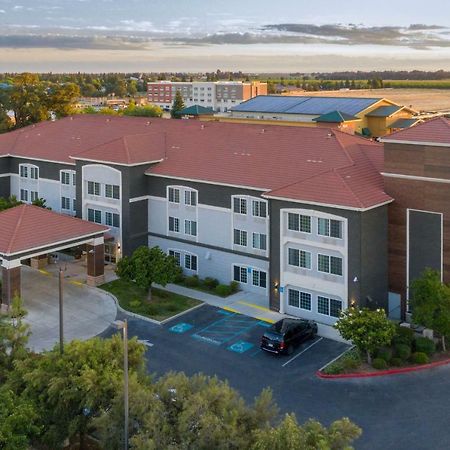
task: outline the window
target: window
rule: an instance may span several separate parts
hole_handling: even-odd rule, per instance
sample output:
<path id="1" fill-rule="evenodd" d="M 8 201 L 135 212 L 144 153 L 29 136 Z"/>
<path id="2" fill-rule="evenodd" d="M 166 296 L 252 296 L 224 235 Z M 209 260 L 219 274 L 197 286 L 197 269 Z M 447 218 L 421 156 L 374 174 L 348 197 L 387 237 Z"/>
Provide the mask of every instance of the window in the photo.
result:
<path id="1" fill-rule="evenodd" d="M 191 235 L 193 236 L 197 236 L 197 222 L 195 221 L 189 220 L 185 220 L 185 234 Z"/>
<path id="2" fill-rule="evenodd" d="M 247 232 L 242 230 L 236 229 L 234 229 L 234 244 L 237 245 L 246 247 L 247 245 Z"/>
<path id="3" fill-rule="evenodd" d="M 73 211 L 76 211 L 76 199 L 73 199 Z"/>
<path id="4" fill-rule="evenodd" d="M 342 221 L 329 219 L 319 218 L 318 221 L 318 234 L 324 236 L 336 238 L 342 238 Z"/>
<path id="5" fill-rule="evenodd" d="M 30 201 L 33 202 L 37 200 L 38 200 L 39 196 L 39 195 L 37 191 L 30 191 Z"/>
<path id="6" fill-rule="evenodd" d="M 100 183 L 96 182 L 88 181 L 88 194 L 91 195 L 99 196 L 100 194 Z"/>
<path id="7" fill-rule="evenodd" d="M 115 213 L 107 212 L 105 214 L 105 224 L 109 226 L 112 226 L 116 228 L 120 228 L 120 218 L 119 214 Z"/>
<path id="8" fill-rule="evenodd" d="M 311 310 L 311 294 L 304 292 L 300 292 L 300 308 L 303 309 L 307 310 Z"/>
<path id="9" fill-rule="evenodd" d="M 252 237 L 253 243 L 253 248 L 262 250 L 266 250 L 267 248 L 267 239 L 266 234 L 258 233 L 253 233 Z"/>
<path id="10" fill-rule="evenodd" d="M 23 201 L 28 202 L 28 191 L 24 189 L 20 189 L 20 200 Z"/>
<path id="11" fill-rule="evenodd" d="M 181 266 L 181 253 L 173 250 L 169 250 L 169 256 L 171 256 L 175 259 L 178 266 Z"/>
<path id="12" fill-rule="evenodd" d="M 253 286 L 255 286 L 265 288 L 267 287 L 267 276 L 266 272 L 257 270 L 253 270 L 252 273 L 252 282 Z"/>
<path id="13" fill-rule="evenodd" d="M 248 272 L 246 267 L 239 266 L 235 265 L 234 267 L 233 265 L 234 278 L 233 276 L 234 281 L 236 281 L 242 283 L 247 283 L 247 272 Z"/>
<path id="14" fill-rule="evenodd" d="M 88 220 L 92 222 L 99 223 L 101 223 L 101 211 L 88 208 Z"/>
<path id="15" fill-rule="evenodd" d="M 70 204 L 71 206 L 70 198 L 69 198 L 62 196 L 61 199 L 61 209 L 66 210 L 70 210 Z"/>
<path id="16" fill-rule="evenodd" d="M 61 171 L 61 184 L 68 185 L 70 184 L 70 172 Z"/>
<path id="17" fill-rule="evenodd" d="M 318 254 L 318 271 L 342 276 L 342 258 L 331 256 Z"/>
<path id="18" fill-rule="evenodd" d="M 30 167 L 30 178 L 32 179 L 36 179 L 36 181 L 39 177 L 39 171 L 38 167 Z"/>
<path id="19" fill-rule="evenodd" d="M 169 187 L 168 190 L 168 198 L 169 202 L 174 203 L 180 203 L 180 190 L 176 188 L 173 188 Z"/>
<path id="20" fill-rule="evenodd" d="M 311 233 L 311 217 L 309 216 L 292 213 L 288 213 L 288 229 L 290 230 L 303 232 L 307 233 Z"/>
<path id="21" fill-rule="evenodd" d="M 105 187 L 105 197 L 110 198 L 116 199 L 120 199 L 120 188 L 118 185 L 114 185 L 106 184 Z"/>
<path id="22" fill-rule="evenodd" d="M 189 254 L 185 254 L 185 268 L 193 271 L 197 271 L 197 256 L 195 255 Z"/>
<path id="23" fill-rule="evenodd" d="M 340 300 L 332 299 L 326 297 L 318 296 L 317 311 L 321 314 L 328 315 L 332 317 L 339 317 L 340 313 L 342 309 L 342 303 Z"/>
<path id="24" fill-rule="evenodd" d="M 197 192 L 195 191 L 185 191 L 185 204 L 191 206 L 196 206 L 197 202 Z"/>
<path id="25" fill-rule="evenodd" d="M 20 177 L 24 178 L 28 178 L 28 167 L 24 165 L 20 165 Z"/>
<path id="26" fill-rule="evenodd" d="M 312 296 L 308 293 L 299 291 L 295 289 L 288 289 L 288 305 L 292 306 L 306 310 L 311 310 L 311 300 Z"/>
<path id="27" fill-rule="evenodd" d="M 265 218 L 267 215 L 267 209 L 266 202 L 262 201 L 253 201 L 252 204 L 252 208 L 253 216 L 257 217 L 261 217 Z"/>
<path id="28" fill-rule="evenodd" d="M 178 233 L 179 231 L 179 220 L 178 218 L 169 216 L 169 231 L 176 232 Z"/>
<path id="29" fill-rule="evenodd" d="M 306 251 L 290 248 L 288 250 L 288 264 L 290 265 L 308 269 L 311 269 L 311 253 Z"/>
<path id="30" fill-rule="evenodd" d="M 244 198 L 234 197 L 233 200 L 233 209 L 234 213 L 236 213 L 246 215 L 247 213 L 247 200 Z"/>

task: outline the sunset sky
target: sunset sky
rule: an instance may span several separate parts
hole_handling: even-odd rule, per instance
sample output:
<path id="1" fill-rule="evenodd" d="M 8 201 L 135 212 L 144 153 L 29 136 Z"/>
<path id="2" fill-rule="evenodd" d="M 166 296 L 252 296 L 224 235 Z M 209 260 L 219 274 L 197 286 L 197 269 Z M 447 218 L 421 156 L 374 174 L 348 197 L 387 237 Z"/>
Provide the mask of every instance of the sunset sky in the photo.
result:
<path id="1" fill-rule="evenodd" d="M 166 71 L 171 70 L 186 71 L 228 69 L 257 72 L 354 70 L 363 69 L 450 69 L 450 2 L 429 0 L 425 3 L 417 0 L 380 0 L 374 4 L 352 0 L 337 2 L 333 0 L 281 0 L 277 2 L 266 0 L 36 0 L 0 0 L 0 71 Z"/>

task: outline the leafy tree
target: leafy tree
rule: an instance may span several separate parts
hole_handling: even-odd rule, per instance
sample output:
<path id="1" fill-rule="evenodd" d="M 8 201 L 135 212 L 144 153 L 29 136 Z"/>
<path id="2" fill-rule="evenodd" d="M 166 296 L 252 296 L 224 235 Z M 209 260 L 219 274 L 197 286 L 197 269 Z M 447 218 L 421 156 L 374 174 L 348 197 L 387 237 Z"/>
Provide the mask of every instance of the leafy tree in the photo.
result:
<path id="1" fill-rule="evenodd" d="M 23 203 L 20 201 L 13 195 L 8 198 L 6 198 L 0 197 L 0 211 L 2 211 L 19 205 Z"/>
<path id="2" fill-rule="evenodd" d="M 446 344 L 445 339 L 450 337 L 450 286 L 441 282 L 441 277 L 440 272 L 431 269 L 427 269 L 420 278 L 413 281 L 411 285 L 411 294 L 410 303 L 412 311 L 412 318 L 415 323 L 421 324 L 438 332 L 441 336 L 442 345 L 444 352 L 446 349 Z"/>
<path id="3" fill-rule="evenodd" d="M 171 117 L 174 118 L 180 118 L 180 113 L 185 107 L 185 106 L 181 92 L 177 89 L 171 112 Z"/>
<path id="4" fill-rule="evenodd" d="M 156 105 L 137 106 L 131 103 L 128 107 L 123 110 L 123 115 L 128 116 L 152 117 L 162 117 L 163 113 L 162 109 Z"/>
<path id="5" fill-rule="evenodd" d="M 46 200 L 43 198 L 38 198 L 34 200 L 33 199 L 32 205 L 37 206 L 42 208 L 51 210 L 51 208 L 46 205 Z"/>
<path id="6" fill-rule="evenodd" d="M 74 113 L 74 103 L 80 96 L 80 90 L 79 86 L 73 83 L 66 83 L 68 84 L 58 85 L 54 86 L 50 91 L 51 93 L 49 101 L 49 108 L 56 116 L 58 118 L 64 117 Z"/>
<path id="7" fill-rule="evenodd" d="M 345 450 L 351 449 L 351 443 L 361 435 L 362 430 L 346 418 L 333 422 L 328 429 L 315 420 L 310 420 L 301 427 L 297 421 L 294 414 L 284 416 L 284 420 L 276 427 L 260 430 L 256 432 L 255 440 L 251 448 L 253 450 L 311 450 L 322 449 Z"/>
<path id="8" fill-rule="evenodd" d="M 174 258 L 166 254 L 158 247 L 150 248 L 146 246 L 141 246 L 133 252 L 131 258 L 125 257 L 118 262 L 116 272 L 119 277 L 128 280 L 135 281 L 137 285 L 148 292 L 148 300 L 151 301 L 151 287 L 154 282 L 163 286 L 174 281 L 175 281 L 181 270 Z"/>
<path id="9" fill-rule="evenodd" d="M 390 344 L 395 333 L 395 325 L 387 318 L 384 309 L 371 310 L 366 308 L 362 309 L 350 308 L 340 313 L 340 318 L 334 326 L 340 333 L 344 339 L 352 341 L 360 351 L 366 353 L 369 364 L 372 362 L 372 353 L 379 347 Z"/>

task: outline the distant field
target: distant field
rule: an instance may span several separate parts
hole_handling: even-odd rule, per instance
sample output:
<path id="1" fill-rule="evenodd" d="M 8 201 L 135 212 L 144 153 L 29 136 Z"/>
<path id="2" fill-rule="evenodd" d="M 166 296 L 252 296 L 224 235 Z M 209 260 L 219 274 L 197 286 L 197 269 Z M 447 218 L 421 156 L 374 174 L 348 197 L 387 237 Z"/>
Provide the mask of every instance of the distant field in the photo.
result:
<path id="1" fill-rule="evenodd" d="M 369 89 L 345 91 L 329 91 L 311 92 L 297 91 L 289 95 L 326 96 L 357 97 L 383 97 L 402 105 L 409 106 L 418 111 L 450 111 L 450 90 L 444 89 L 422 89 L 418 88 L 408 89 L 403 88 L 399 89 L 391 88 L 386 89 Z"/>

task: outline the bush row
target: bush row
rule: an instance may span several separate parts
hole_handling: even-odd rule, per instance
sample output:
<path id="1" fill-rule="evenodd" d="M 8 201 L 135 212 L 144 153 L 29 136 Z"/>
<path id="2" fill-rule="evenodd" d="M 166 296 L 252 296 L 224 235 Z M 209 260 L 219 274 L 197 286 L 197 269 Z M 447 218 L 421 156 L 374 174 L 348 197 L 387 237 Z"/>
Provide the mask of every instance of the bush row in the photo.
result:
<path id="1" fill-rule="evenodd" d="M 185 275 L 181 274 L 176 281 L 177 283 L 185 286 L 191 288 L 196 288 L 222 297 L 226 297 L 238 291 L 239 284 L 235 281 L 232 281 L 229 285 L 224 284 L 220 284 L 218 280 L 214 278 L 208 277 L 201 279 L 196 275 L 186 277 Z"/>

